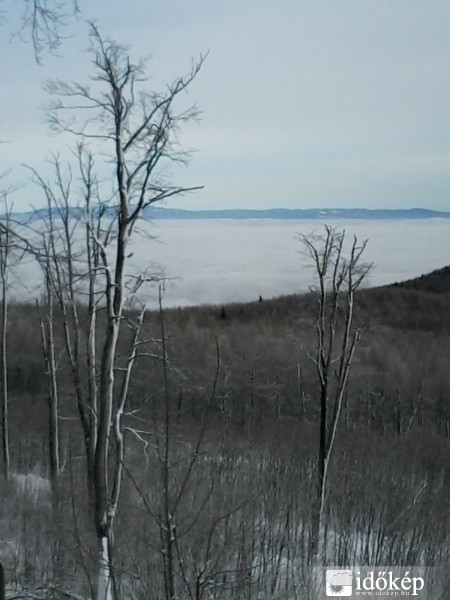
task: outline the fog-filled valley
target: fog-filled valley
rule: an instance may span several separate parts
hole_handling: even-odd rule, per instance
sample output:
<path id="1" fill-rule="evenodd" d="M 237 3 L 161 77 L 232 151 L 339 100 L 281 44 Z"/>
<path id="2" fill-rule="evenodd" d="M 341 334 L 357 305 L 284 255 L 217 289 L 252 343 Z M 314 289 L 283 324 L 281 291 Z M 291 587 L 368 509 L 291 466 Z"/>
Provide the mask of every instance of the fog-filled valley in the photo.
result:
<path id="1" fill-rule="evenodd" d="M 130 247 L 131 263 L 136 272 L 144 270 L 149 274 L 166 277 L 164 303 L 165 307 L 205 304 L 215 304 L 256 300 L 261 296 L 266 299 L 282 295 L 308 291 L 312 278 L 311 269 L 299 254 L 298 233 L 320 232 L 323 228 L 322 221 L 224 220 L 202 221 L 170 221 L 140 222 L 138 233 Z M 330 225 L 346 230 L 348 239 L 356 234 L 360 240 L 369 239 L 364 259 L 374 265 L 365 281 L 365 286 L 378 286 L 414 277 L 440 267 L 448 262 L 450 255 L 450 219 L 430 219 L 426 220 L 382 221 L 330 221 Z M 19 300 L 35 300 L 42 278 L 34 260 L 24 258 L 11 274 L 10 281 L 11 293 Z M 149 304 L 155 306 L 158 295 L 157 286 L 147 290 Z"/>

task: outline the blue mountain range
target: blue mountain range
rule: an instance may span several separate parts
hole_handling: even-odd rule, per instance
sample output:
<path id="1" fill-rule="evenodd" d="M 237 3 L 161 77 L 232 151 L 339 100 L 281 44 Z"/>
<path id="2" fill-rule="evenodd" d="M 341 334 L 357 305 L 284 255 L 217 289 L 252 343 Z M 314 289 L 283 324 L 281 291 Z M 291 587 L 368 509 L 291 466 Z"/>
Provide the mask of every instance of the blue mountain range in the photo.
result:
<path id="1" fill-rule="evenodd" d="M 144 209 L 143 216 L 149 220 L 205 220 L 230 219 L 234 220 L 263 219 L 286 220 L 318 220 L 322 221 L 335 220 L 420 220 L 437 218 L 442 219 L 450 219 L 450 212 L 438 211 L 421 208 L 405 209 L 381 209 L 349 208 L 299 209 L 278 208 L 264 209 L 223 209 L 189 210 L 163 207 L 152 205 Z M 10 215 L 15 221 L 27 222 L 45 219 L 48 214 L 48 209 L 44 208 Z M 74 206 L 71 210 L 73 217 L 83 217 L 83 209 Z M 112 206 L 106 210 L 106 216 L 115 214 L 115 210 Z M 58 217 L 58 209 L 52 209 L 54 217 Z"/>

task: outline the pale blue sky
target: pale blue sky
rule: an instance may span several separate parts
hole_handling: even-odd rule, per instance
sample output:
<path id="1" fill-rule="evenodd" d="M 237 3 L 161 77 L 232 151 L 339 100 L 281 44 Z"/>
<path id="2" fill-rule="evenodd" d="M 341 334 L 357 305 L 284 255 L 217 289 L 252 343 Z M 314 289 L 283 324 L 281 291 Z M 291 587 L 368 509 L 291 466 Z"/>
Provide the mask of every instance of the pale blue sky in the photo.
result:
<path id="1" fill-rule="evenodd" d="M 169 204 L 188 208 L 265 207 L 426 207 L 450 211 L 450 2 L 446 0 L 279 0 L 143 0 L 123 2 L 102 0 L 92 3 L 80 0 L 83 17 L 96 19 L 102 32 L 132 47 L 132 56 L 148 55 L 149 87 L 156 88 L 189 70 L 191 59 L 209 50 L 208 58 L 188 97 L 203 110 L 202 125 L 188 127 L 183 138 L 186 146 L 198 149 L 188 169 L 175 175 L 181 182 L 205 185 L 204 191 Z M 35 65 L 30 47 L 9 39 L 20 2 L 3 1 L 3 7 L 11 6 L 10 19 L 0 30 L 2 85 L 0 91 L 0 138 L 9 142 L 0 146 L 0 168 L 11 168 L 10 181 L 23 181 L 27 174 L 18 170 L 23 161 L 41 168 L 51 148 L 64 148 L 63 141 L 48 135 L 42 108 L 46 100 L 40 86 L 43 78 L 56 76 L 85 81 L 90 73 L 89 56 L 79 50 L 87 46 L 87 29 L 81 21 L 69 30 L 74 36 L 62 46 L 60 58 L 46 57 L 42 68 Z M 16 204 L 25 207 L 35 198 L 29 186 L 16 195 Z"/>

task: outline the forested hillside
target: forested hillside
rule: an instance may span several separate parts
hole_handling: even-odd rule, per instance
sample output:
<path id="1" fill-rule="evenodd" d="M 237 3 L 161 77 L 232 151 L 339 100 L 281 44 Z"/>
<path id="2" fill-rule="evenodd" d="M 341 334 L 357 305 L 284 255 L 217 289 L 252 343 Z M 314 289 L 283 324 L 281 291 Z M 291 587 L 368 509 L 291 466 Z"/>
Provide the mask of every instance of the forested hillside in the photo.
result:
<path id="1" fill-rule="evenodd" d="M 313 293 L 245 304 L 180 309 L 149 313 L 143 322 L 147 340 L 135 366 L 125 424 L 126 445 L 122 493 L 115 540 L 115 563 L 122 598 L 166 599 L 168 580 L 173 581 L 179 598 L 314 598 L 311 564 L 311 521 L 314 503 L 319 421 L 319 390 L 314 365 L 307 355 L 314 351 L 317 298 Z M 324 524 L 323 564 L 449 565 L 450 398 L 450 298 L 447 268 L 408 283 L 358 292 L 355 318 L 362 335 L 355 352 L 329 472 Z M 11 476 L 1 484 L 1 556 L 10 590 L 32 589 L 35 598 L 85 597 L 93 583 L 96 548 L 89 511 L 84 448 L 68 361 L 59 329 L 55 326 L 61 462 L 58 503 L 51 502 L 48 380 L 41 348 L 40 309 L 18 303 L 9 306 L 9 365 Z M 445 598 L 445 582 L 435 583 L 433 598 Z M 127 312 L 130 323 L 138 316 Z M 80 306 L 80 319 L 88 317 Z M 129 338 L 122 340 L 124 353 Z"/>

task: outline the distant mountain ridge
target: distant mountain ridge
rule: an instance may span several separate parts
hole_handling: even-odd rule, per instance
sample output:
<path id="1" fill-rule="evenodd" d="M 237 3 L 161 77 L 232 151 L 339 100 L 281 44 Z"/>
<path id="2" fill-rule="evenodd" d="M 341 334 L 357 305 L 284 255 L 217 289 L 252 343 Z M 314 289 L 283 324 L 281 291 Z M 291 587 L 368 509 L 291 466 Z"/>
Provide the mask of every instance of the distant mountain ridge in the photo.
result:
<path id="1" fill-rule="evenodd" d="M 217 220 L 222 219 L 237 220 L 260 219 L 287 220 L 386 220 L 421 220 L 438 218 L 443 219 L 450 219 L 450 212 L 438 211 L 423 208 L 403 209 L 368 209 L 364 208 L 306 209 L 273 208 L 269 209 L 218 209 L 192 210 L 155 206 L 151 205 L 142 212 L 145 219 L 152 220 Z M 23 222 L 45 219 L 48 209 L 44 208 L 11 215 L 13 219 Z M 74 217 L 82 217 L 84 209 L 74 206 L 71 210 Z M 115 215 L 115 209 L 111 207 L 106 211 L 106 215 Z M 53 208 L 53 215 L 58 216 L 58 210 Z"/>
<path id="2" fill-rule="evenodd" d="M 151 219 L 175 219 L 182 220 L 205 219 L 266 219 L 289 220 L 315 220 L 338 219 L 360 219 L 364 220 L 385 219 L 411 219 L 450 218 L 450 212 L 436 211 L 422 208 L 404 209 L 366 209 L 362 208 L 350 209 L 293 209 L 283 208 L 261 209 L 230 209 L 218 210 L 212 209 L 193 211 L 195 210 L 175 209 L 154 206 L 150 206 L 145 211 L 145 217 Z"/>

